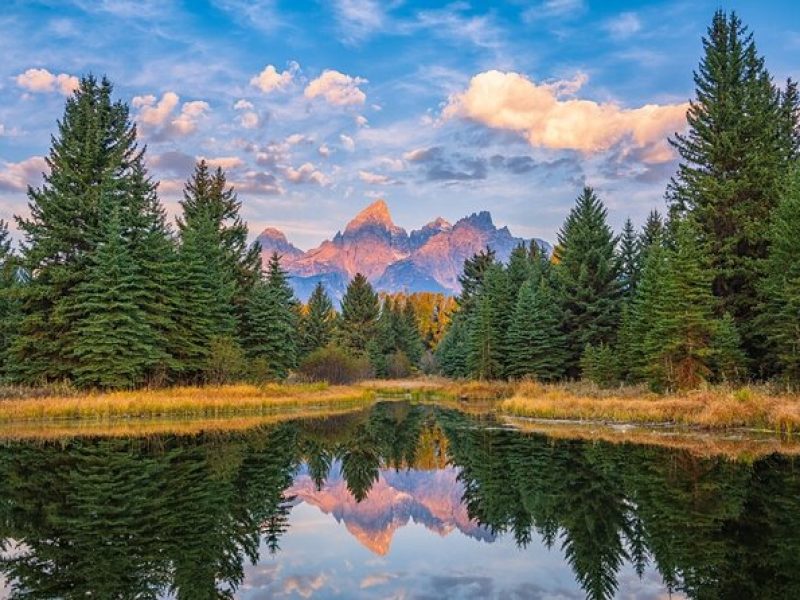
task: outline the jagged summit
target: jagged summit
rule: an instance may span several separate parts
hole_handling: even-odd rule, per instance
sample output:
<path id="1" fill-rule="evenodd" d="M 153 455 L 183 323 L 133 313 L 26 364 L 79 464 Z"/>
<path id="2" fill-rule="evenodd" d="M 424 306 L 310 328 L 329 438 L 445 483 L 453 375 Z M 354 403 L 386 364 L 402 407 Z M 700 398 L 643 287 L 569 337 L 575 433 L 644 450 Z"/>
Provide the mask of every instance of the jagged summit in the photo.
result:
<path id="1" fill-rule="evenodd" d="M 349 280 L 358 272 L 363 273 L 379 291 L 423 291 L 459 293 L 458 277 L 466 259 L 488 246 L 494 249 L 499 260 L 506 261 L 515 246 L 528 241 L 513 236 L 507 227 L 496 228 L 488 211 L 474 213 L 452 224 L 440 217 L 409 233 L 393 223 L 386 201 L 377 200 L 358 213 L 341 232 L 313 249 L 303 252 L 293 246 L 279 230 L 267 228 L 259 238 L 266 259 L 274 250 L 282 255 L 282 264 L 289 273 L 296 294 L 304 301 L 318 282 L 322 282 L 334 298 L 340 299 Z M 548 243 L 537 240 L 547 249 Z"/>
<path id="2" fill-rule="evenodd" d="M 354 231 L 360 228 L 366 224 L 374 224 L 383 225 L 388 229 L 395 227 L 387 204 L 383 199 L 379 199 L 365 208 L 354 217 L 347 225 L 345 229 L 345 233 Z"/>

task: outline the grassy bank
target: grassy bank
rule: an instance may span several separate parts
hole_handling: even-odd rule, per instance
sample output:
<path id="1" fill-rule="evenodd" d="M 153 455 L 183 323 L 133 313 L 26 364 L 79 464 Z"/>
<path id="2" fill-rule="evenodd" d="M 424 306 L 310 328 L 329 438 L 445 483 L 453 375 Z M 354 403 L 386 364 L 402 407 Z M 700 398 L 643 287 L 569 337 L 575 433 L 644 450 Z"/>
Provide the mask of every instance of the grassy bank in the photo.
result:
<path id="1" fill-rule="evenodd" d="M 516 386 L 512 393 L 500 402 L 499 409 L 506 414 L 543 419 L 558 419 L 604 421 L 620 423 L 664 423 L 715 429 L 746 427 L 789 433 L 800 433 L 800 399 L 797 395 L 779 394 L 766 387 L 739 388 L 717 387 L 671 395 L 657 395 L 635 388 L 602 391 L 579 386 L 561 385 L 546 386 L 529 383 L 523 383 Z"/>
<path id="2" fill-rule="evenodd" d="M 259 386 L 236 385 L 197 387 L 184 387 L 76 395 L 50 395 L 43 397 L 18 397 L 0 400 L 0 423 L 70 419 L 107 420 L 117 418 L 201 417 L 210 418 L 250 414 L 263 414 L 280 410 L 327 406 L 359 405 L 371 402 L 376 393 L 367 387 L 345 386 L 329 386 L 325 384 L 272 384 Z"/>

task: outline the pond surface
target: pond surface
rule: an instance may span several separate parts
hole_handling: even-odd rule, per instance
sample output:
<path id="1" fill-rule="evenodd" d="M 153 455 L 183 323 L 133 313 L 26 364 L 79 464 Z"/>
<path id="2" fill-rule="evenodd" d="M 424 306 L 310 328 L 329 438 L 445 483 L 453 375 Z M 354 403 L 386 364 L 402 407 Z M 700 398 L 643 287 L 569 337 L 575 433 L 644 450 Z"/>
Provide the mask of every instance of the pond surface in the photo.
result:
<path id="1" fill-rule="evenodd" d="M 467 598 L 800 598 L 800 465 L 795 458 L 775 454 L 750 462 L 700 458 L 685 451 L 648 446 L 556 439 L 501 427 L 489 416 L 478 417 L 431 405 L 385 402 L 364 410 L 328 418 L 301 419 L 237 432 L 121 438 L 83 437 L 59 441 L 0 442 L 0 598 Z"/>

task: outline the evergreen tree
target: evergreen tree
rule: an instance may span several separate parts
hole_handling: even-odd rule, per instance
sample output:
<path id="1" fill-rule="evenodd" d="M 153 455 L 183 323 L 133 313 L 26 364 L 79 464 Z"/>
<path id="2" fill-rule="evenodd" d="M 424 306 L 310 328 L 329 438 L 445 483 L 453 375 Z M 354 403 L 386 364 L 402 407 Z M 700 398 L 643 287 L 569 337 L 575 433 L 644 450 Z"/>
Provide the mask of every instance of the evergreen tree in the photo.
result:
<path id="1" fill-rule="evenodd" d="M 515 294 L 521 289 L 522 285 L 532 277 L 533 265 L 532 263 L 534 259 L 528 249 L 522 243 L 512 250 L 508 263 L 507 272 L 510 288 Z"/>
<path id="2" fill-rule="evenodd" d="M 216 242 L 220 247 L 224 267 L 232 276 L 234 283 L 233 301 L 239 323 L 239 330 L 244 332 L 244 317 L 250 294 L 250 289 L 258 279 L 261 271 L 260 248 L 258 244 L 247 245 L 248 230 L 239 213 L 241 204 L 233 188 L 228 186 L 226 177 L 221 168 L 211 171 L 204 159 L 196 165 L 193 174 L 185 186 L 181 203 L 183 214 L 178 220 L 178 227 L 181 234 L 197 220 L 209 220 L 213 223 L 216 234 Z"/>
<path id="3" fill-rule="evenodd" d="M 762 285 L 762 296 L 765 309 L 758 324 L 766 333 L 770 344 L 771 355 L 786 379 L 796 385 L 800 382 L 800 259 L 800 175 L 800 169 L 793 174 L 773 217 L 770 229 L 771 252 L 765 266 L 765 278 Z"/>
<path id="4" fill-rule="evenodd" d="M 534 377 L 539 380 L 546 381 L 556 380 L 563 376 L 565 369 L 566 353 L 565 340 L 560 328 L 557 307 L 552 290 L 545 279 L 541 279 L 535 289 L 532 281 L 525 282 L 520 289 L 511 321 L 507 340 L 508 350 L 508 360 L 507 375 L 513 378 Z"/>
<path id="5" fill-rule="evenodd" d="M 466 309 L 469 305 L 472 298 L 479 290 L 482 284 L 485 271 L 491 266 L 496 264 L 495 251 L 487 247 L 486 250 L 474 254 L 472 258 L 466 259 L 463 267 L 462 274 L 458 277 L 458 281 L 461 288 L 461 292 L 458 298 L 458 302 L 459 306 Z"/>
<path id="6" fill-rule="evenodd" d="M 384 378 L 388 376 L 389 362 L 389 356 L 397 350 L 398 342 L 396 327 L 396 314 L 391 297 L 386 296 L 384 300 L 375 327 L 373 336 L 367 343 L 367 351 L 373 368 L 377 377 Z"/>
<path id="7" fill-rule="evenodd" d="M 746 373 L 746 358 L 741 348 L 742 342 L 734 321 L 730 314 L 726 313 L 722 318 L 717 320 L 712 339 L 713 357 L 712 364 L 715 377 L 718 381 L 727 382 L 739 382 Z"/>
<path id="8" fill-rule="evenodd" d="M 398 349 L 406 355 L 410 361 L 412 365 L 418 365 L 422 357 L 424 349 L 424 344 L 413 305 L 408 298 L 403 306 L 402 311 L 398 316 Z"/>
<path id="9" fill-rule="evenodd" d="M 247 313 L 248 329 L 244 339 L 244 345 L 249 359 L 265 361 L 268 376 L 277 379 L 284 379 L 297 363 L 297 315 L 293 293 L 287 281 L 286 273 L 280 265 L 280 256 L 274 252 L 269 260 L 266 280 L 259 280 L 252 289 Z"/>
<path id="10" fill-rule="evenodd" d="M 154 337 L 142 308 L 141 296 L 144 288 L 130 253 L 121 225 L 118 206 L 111 206 L 108 211 L 103 236 L 94 252 L 88 257 L 86 279 L 76 286 L 74 295 L 58 307 L 64 319 L 73 322 L 75 339 L 68 341 L 78 362 L 73 374 L 75 384 L 81 387 L 102 388 L 131 388 L 142 384 L 145 376 L 151 367 L 165 359 L 164 351 L 154 345 Z"/>
<path id="11" fill-rule="evenodd" d="M 355 354 L 364 354 L 367 350 L 367 345 L 374 335 L 378 318 L 380 314 L 380 305 L 378 297 L 371 285 L 363 274 L 358 273 L 349 284 L 342 301 L 342 306 L 339 335 L 341 344 Z"/>
<path id="12" fill-rule="evenodd" d="M 449 377 L 458 378 L 463 378 L 469 375 L 467 360 L 469 352 L 469 327 L 466 315 L 462 312 L 456 312 L 436 349 L 436 355 L 443 374 Z"/>
<path id="13" fill-rule="evenodd" d="M 578 376 L 578 361 L 587 344 L 613 343 L 620 320 L 621 302 L 620 265 L 615 250 L 617 241 L 606 221 L 607 211 L 592 189 L 587 187 L 583 191 L 558 234 L 558 244 L 555 255 L 557 262 L 556 274 L 564 313 L 564 322 L 569 354 L 569 365 L 568 375 Z"/>
<path id="14" fill-rule="evenodd" d="M 582 378 L 592 382 L 602 388 L 614 387 L 619 381 L 619 369 L 616 355 L 613 349 L 603 342 L 597 346 L 587 345 L 581 358 L 581 370 Z"/>
<path id="15" fill-rule="evenodd" d="M 671 141 L 683 160 L 667 191 L 673 218 L 691 214 L 698 225 L 702 242 L 708 245 L 713 276 L 713 293 L 721 299 L 719 314 L 730 312 L 742 335 L 746 353 L 760 363 L 763 353 L 759 330 L 754 326 L 760 263 L 768 254 L 767 223 L 776 204 L 781 180 L 798 153 L 798 123 L 789 116 L 796 108 L 796 91 L 791 85 L 784 95 L 775 87 L 750 34 L 736 15 L 718 11 L 703 41 L 704 55 L 695 74 L 696 98 L 691 102 L 687 116 L 689 131 L 687 135 L 677 134 Z"/>
<path id="16" fill-rule="evenodd" d="M 17 264 L 12 247 L 7 223 L 0 219 L 0 379 L 9 371 L 9 350 L 18 332 L 20 315 L 18 300 L 16 296 L 17 288 L 20 284 Z"/>
<path id="17" fill-rule="evenodd" d="M 619 253 L 621 273 L 622 293 L 626 299 L 630 299 L 633 295 L 638 284 L 641 266 L 640 263 L 641 254 L 640 249 L 640 242 L 633 226 L 632 222 L 629 217 L 625 222 L 619 244 Z"/>
<path id="18" fill-rule="evenodd" d="M 218 243 L 218 228 L 210 218 L 194 218 L 182 229 L 178 257 L 176 281 L 180 292 L 180 298 L 174 313 L 178 335 L 176 342 L 175 355 L 179 362 L 181 376 L 187 380 L 204 381 L 207 377 L 212 345 L 212 341 L 226 338 L 233 339 L 236 335 L 236 321 L 233 302 L 235 284 L 226 265 L 226 258 Z"/>
<path id="19" fill-rule="evenodd" d="M 504 343 L 501 332 L 497 330 L 497 312 L 488 294 L 480 294 L 475 299 L 476 306 L 469 318 L 469 350 L 467 358 L 467 367 L 471 376 L 477 379 L 486 380 L 498 379 L 503 376 L 502 351 Z"/>
<path id="20" fill-rule="evenodd" d="M 311 295 L 305 312 L 301 320 L 301 337 L 302 343 L 301 354 L 306 355 L 319 348 L 326 346 L 332 339 L 337 316 L 332 303 L 322 283 L 318 282 Z"/>
<path id="21" fill-rule="evenodd" d="M 13 378 L 21 382 L 34 383 L 74 377 L 78 364 L 76 320 L 67 318 L 69 306 L 74 306 L 77 286 L 86 284 L 93 254 L 106 235 L 103 226 L 103 211 L 111 206 L 117 213 L 121 228 L 129 242 L 138 236 L 147 222 L 147 203 L 158 203 L 143 188 L 152 186 L 145 174 L 142 151 L 136 145 L 136 129 L 130 121 L 128 106 L 111 100 L 112 86 L 107 80 L 98 81 L 91 76 L 82 79 L 76 91 L 68 100 L 47 160 L 49 169 L 40 188 L 29 190 L 30 218 L 16 218 L 24 239 L 21 261 L 22 270 L 29 274 L 29 283 L 19 289 L 22 315 L 19 334 L 12 344 Z M 152 301 L 146 294 L 136 293 L 137 300 L 149 321 Z M 130 248 L 131 259 L 135 264 L 140 257 Z M 134 271 L 143 269 L 136 265 Z"/>

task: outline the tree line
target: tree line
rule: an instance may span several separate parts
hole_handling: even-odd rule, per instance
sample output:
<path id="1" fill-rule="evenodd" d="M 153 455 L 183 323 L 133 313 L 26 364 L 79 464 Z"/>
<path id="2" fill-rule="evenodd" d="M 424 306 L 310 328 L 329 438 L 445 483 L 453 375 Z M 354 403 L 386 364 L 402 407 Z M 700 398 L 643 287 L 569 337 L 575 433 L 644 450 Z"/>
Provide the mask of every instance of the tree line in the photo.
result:
<path id="1" fill-rule="evenodd" d="M 682 160 L 666 191 L 668 215 L 652 212 L 638 233 L 629 219 L 618 236 L 607 223 L 607 211 L 594 189 L 585 188 L 561 228 L 551 257 L 535 246 L 516 248 L 507 264 L 501 264 L 489 248 L 465 262 L 459 308 L 437 352 L 444 374 L 487 379 L 531 377 L 546 381 L 583 376 L 601 385 L 645 382 L 658 390 L 694 387 L 703 382 L 777 378 L 795 386 L 800 380 L 800 102 L 796 83 L 790 80 L 782 87 L 775 85 L 749 32 L 736 15 L 718 11 L 703 41 L 705 54 L 695 75 L 696 94 L 687 113 L 688 132 L 669 139 Z"/>

